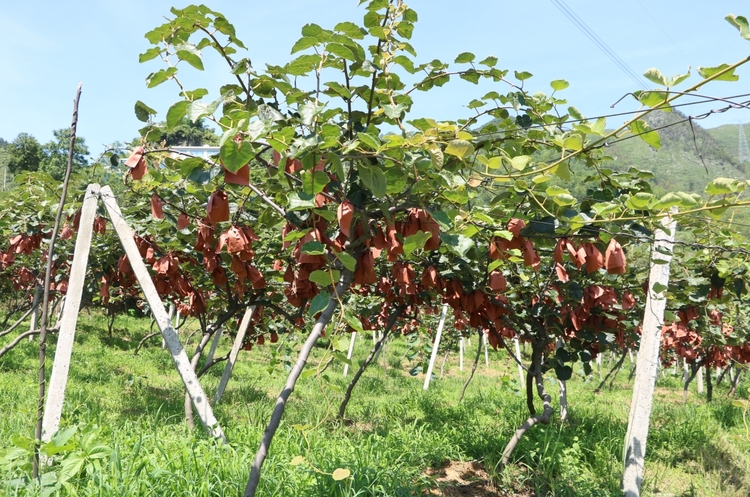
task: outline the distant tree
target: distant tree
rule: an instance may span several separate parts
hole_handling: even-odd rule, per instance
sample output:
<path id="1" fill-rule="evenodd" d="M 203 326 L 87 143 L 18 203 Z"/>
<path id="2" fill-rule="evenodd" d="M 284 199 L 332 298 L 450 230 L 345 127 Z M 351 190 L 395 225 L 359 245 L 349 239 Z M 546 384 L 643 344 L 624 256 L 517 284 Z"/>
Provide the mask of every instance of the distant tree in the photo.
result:
<path id="1" fill-rule="evenodd" d="M 201 119 L 194 122 L 187 118 L 183 118 L 181 122 L 171 130 L 165 130 L 162 135 L 161 140 L 168 146 L 191 146 L 214 145 L 218 144 L 219 138 L 212 129 L 205 126 L 205 122 Z"/>
<path id="2" fill-rule="evenodd" d="M 36 138 L 27 133 L 20 133 L 13 142 L 8 145 L 6 149 L 8 153 L 8 161 L 7 166 L 10 173 L 16 174 L 22 171 L 37 171 L 45 156 L 43 148 Z"/>
<path id="3" fill-rule="evenodd" d="M 0 148 L 3 148 L 8 145 L 8 142 L 1 137 L 0 138 Z"/>
<path id="4" fill-rule="evenodd" d="M 66 170 L 70 143 L 70 130 L 66 128 L 53 131 L 54 139 L 43 146 L 43 151 L 44 157 L 38 170 L 46 172 L 58 181 L 62 180 Z M 73 171 L 79 169 L 88 165 L 88 160 L 89 150 L 85 143 L 85 139 L 81 137 L 76 137 L 73 156 Z"/>

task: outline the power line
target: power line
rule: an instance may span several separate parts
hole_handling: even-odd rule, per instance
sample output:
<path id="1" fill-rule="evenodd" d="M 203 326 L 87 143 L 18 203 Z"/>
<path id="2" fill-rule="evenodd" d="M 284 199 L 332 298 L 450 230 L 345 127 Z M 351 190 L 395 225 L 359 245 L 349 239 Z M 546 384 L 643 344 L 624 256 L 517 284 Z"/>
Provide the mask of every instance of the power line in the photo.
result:
<path id="1" fill-rule="evenodd" d="M 581 19 L 577 15 L 563 0 L 550 0 L 568 19 L 576 25 L 580 31 L 584 34 L 613 62 L 642 89 L 649 89 L 644 83 L 642 78 L 635 73 L 605 42 Z"/>

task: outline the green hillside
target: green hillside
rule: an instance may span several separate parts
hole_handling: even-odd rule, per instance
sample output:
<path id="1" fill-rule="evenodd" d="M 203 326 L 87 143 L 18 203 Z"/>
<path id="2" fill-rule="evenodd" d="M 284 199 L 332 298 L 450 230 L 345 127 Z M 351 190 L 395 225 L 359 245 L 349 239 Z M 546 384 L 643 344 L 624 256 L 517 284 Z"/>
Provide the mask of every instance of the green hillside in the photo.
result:
<path id="1" fill-rule="evenodd" d="M 739 150 L 739 125 L 735 124 L 729 124 L 706 130 L 735 162 L 739 162 L 738 152 Z M 750 131 L 750 126 L 744 129 L 746 136 Z"/>
<path id="2" fill-rule="evenodd" d="M 687 117 L 677 111 L 670 113 L 658 112 L 648 116 L 647 120 L 653 129 L 658 129 L 662 146 L 658 151 L 651 148 L 642 140 L 634 138 L 612 144 L 608 152 L 615 160 L 614 169 L 623 170 L 631 166 L 652 171 L 656 176 L 655 181 L 656 191 L 687 191 L 701 193 L 708 182 L 717 177 L 725 177 L 743 179 L 750 176 L 750 164 L 740 164 L 737 159 L 737 127 L 732 131 L 723 126 L 714 130 L 706 130 L 694 123 L 691 129 L 690 122 L 680 122 Z"/>

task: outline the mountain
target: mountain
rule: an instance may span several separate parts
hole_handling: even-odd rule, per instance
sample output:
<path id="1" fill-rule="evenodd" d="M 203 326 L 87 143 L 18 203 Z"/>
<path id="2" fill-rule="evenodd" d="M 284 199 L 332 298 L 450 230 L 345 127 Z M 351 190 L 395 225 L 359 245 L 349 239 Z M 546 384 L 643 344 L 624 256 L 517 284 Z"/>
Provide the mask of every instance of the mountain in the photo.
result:
<path id="1" fill-rule="evenodd" d="M 646 119 L 652 128 L 658 130 L 661 140 L 661 149 L 655 150 L 638 137 L 612 143 L 608 149 L 608 154 L 616 160 L 612 163 L 613 169 L 624 170 L 631 166 L 652 171 L 655 175 L 656 192 L 683 191 L 702 193 L 708 182 L 717 177 L 726 177 L 738 179 L 747 179 L 750 174 L 750 163 L 739 163 L 737 156 L 737 126 L 733 132 L 725 126 L 711 130 L 707 130 L 694 123 L 687 122 L 687 117 L 676 110 L 670 113 L 658 111 L 649 115 Z"/>

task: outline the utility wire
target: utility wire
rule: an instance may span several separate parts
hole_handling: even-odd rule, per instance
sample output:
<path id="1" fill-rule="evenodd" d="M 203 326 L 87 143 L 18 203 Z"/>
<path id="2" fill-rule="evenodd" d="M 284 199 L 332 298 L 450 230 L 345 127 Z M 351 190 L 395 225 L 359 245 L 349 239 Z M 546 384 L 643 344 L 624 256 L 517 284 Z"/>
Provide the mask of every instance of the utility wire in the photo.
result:
<path id="1" fill-rule="evenodd" d="M 611 60 L 629 77 L 635 82 L 637 86 L 643 89 L 648 89 L 642 78 L 635 73 L 599 36 L 581 19 L 577 15 L 563 0 L 550 0 L 559 10 Z"/>

